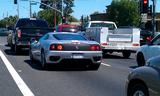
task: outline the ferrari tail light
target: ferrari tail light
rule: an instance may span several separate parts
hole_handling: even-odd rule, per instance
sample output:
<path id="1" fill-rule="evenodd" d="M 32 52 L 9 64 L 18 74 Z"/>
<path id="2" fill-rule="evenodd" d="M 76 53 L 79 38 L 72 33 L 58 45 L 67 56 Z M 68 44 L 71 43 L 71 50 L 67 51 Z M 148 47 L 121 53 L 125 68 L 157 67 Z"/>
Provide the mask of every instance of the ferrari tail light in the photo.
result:
<path id="1" fill-rule="evenodd" d="M 58 44 L 54 44 L 50 45 L 50 50 L 63 50 L 63 46 L 60 44 L 56 45 Z"/>
<path id="2" fill-rule="evenodd" d="M 21 38 L 21 30 L 17 30 L 18 39 L 19 38 Z"/>
<path id="3" fill-rule="evenodd" d="M 100 46 L 98 45 L 91 45 L 90 48 L 91 51 L 99 51 L 100 50 Z"/>
<path id="4" fill-rule="evenodd" d="M 63 46 L 61 45 L 57 45 L 56 49 L 57 47 L 57 50 L 62 50 L 63 48 Z"/>
<path id="5" fill-rule="evenodd" d="M 56 48 L 54 44 L 50 45 L 50 50 L 55 50 Z"/>

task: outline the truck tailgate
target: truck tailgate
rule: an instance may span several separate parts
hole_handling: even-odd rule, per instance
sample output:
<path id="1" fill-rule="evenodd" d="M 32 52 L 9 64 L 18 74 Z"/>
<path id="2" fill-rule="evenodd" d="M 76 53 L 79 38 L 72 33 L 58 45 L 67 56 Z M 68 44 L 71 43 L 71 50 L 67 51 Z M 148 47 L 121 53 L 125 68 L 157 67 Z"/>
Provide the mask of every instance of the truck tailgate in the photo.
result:
<path id="1" fill-rule="evenodd" d="M 126 42 L 126 43 L 128 42 L 132 42 L 132 34 L 111 34 L 109 35 L 108 36 L 108 40 L 107 38 L 108 42 Z"/>

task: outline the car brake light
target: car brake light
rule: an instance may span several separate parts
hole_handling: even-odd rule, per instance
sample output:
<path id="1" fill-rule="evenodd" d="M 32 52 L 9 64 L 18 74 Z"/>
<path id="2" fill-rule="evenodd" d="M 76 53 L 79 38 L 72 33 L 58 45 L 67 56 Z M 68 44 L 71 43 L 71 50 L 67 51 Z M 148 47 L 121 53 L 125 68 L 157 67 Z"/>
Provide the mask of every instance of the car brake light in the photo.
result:
<path id="1" fill-rule="evenodd" d="M 152 39 L 152 37 L 150 36 L 146 38 L 147 41 L 151 41 Z"/>
<path id="2" fill-rule="evenodd" d="M 131 44 L 134 46 L 139 46 L 139 44 Z"/>
<path id="3" fill-rule="evenodd" d="M 57 45 L 57 50 L 62 50 L 63 48 L 63 46 L 61 45 Z"/>
<path id="4" fill-rule="evenodd" d="M 64 47 L 60 44 L 56 45 L 58 44 L 53 44 L 51 45 L 50 46 L 50 50 L 62 50 L 63 48 Z"/>
<path id="5" fill-rule="evenodd" d="M 54 44 L 50 45 L 50 50 L 55 50 L 56 48 Z"/>
<path id="6" fill-rule="evenodd" d="M 105 45 L 104 46 L 108 45 L 108 43 L 101 43 L 101 45 Z"/>
<path id="7" fill-rule="evenodd" d="M 21 38 L 21 30 L 17 30 L 18 38 Z"/>
<path id="8" fill-rule="evenodd" d="M 90 48 L 91 51 L 99 51 L 100 50 L 100 46 L 98 45 L 91 45 Z"/>

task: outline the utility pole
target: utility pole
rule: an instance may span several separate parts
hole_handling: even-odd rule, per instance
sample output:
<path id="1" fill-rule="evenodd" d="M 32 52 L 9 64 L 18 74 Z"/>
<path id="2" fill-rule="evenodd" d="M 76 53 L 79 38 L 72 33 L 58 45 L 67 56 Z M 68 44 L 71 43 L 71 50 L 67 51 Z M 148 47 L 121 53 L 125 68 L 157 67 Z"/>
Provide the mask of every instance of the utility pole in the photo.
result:
<path id="1" fill-rule="evenodd" d="M 153 9 L 152 20 L 152 24 L 153 36 L 155 35 L 156 29 L 156 23 L 155 18 L 156 20 L 156 14 L 155 10 L 156 6 L 156 0 L 152 0 L 153 2 Z"/>
<path id="2" fill-rule="evenodd" d="M 31 1 L 29 1 L 29 6 L 30 18 L 32 17 L 32 12 L 31 5 Z"/>
<path id="3" fill-rule="evenodd" d="M 17 0 L 17 13 L 19 19 L 19 2 Z"/>

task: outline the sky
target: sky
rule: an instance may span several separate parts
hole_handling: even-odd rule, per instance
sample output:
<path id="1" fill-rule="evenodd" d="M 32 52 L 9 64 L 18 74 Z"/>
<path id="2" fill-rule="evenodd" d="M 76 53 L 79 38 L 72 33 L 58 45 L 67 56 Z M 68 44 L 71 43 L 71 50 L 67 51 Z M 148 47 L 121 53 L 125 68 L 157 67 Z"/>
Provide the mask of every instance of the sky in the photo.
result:
<path id="1" fill-rule="evenodd" d="M 95 12 L 96 11 L 101 12 L 105 12 L 106 8 L 106 6 L 111 4 L 112 0 L 76 0 L 74 1 L 74 5 L 73 10 L 75 11 L 71 14 L 79 20 L 82 15 L 86 16 L 91 14 Z M 0 19 L 1 19 L 8 16 L 13 15 L 11 16 L 17 15 L 17 5 L 16 5 L 12 2 L 15 0 L 0 0 Z M 19 4 L 19 16 L 20 18 L 24 18 L 29 17 L 29 1 L 23 0 L 18 0 Z M 42 9 L 39 8 L 39 4 L 35 5 L 32 5 L 32 14 L 33 12 L 37 12 Z M 157 6 L 156 11 L 159 12 L 160 12 L 160 0 L 157 0 Z M 41 0 L 35 0 L 33 1 L 38 1 L 38 2 Z"/>

